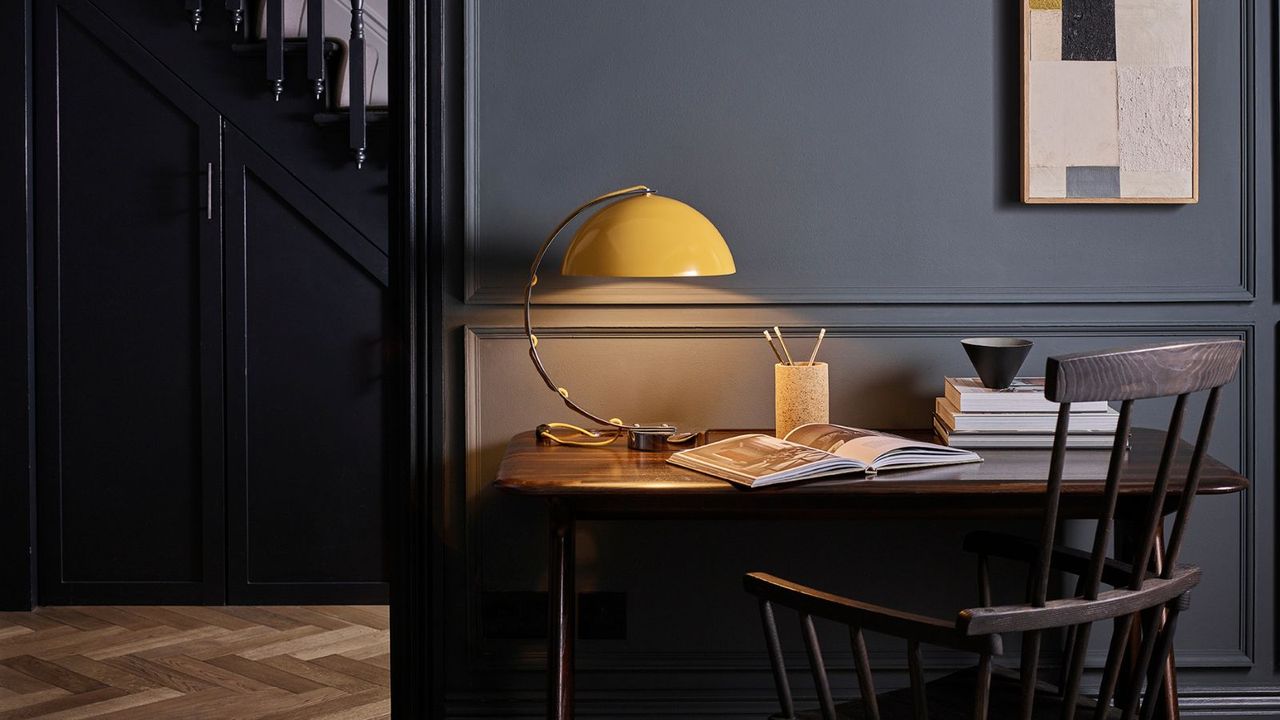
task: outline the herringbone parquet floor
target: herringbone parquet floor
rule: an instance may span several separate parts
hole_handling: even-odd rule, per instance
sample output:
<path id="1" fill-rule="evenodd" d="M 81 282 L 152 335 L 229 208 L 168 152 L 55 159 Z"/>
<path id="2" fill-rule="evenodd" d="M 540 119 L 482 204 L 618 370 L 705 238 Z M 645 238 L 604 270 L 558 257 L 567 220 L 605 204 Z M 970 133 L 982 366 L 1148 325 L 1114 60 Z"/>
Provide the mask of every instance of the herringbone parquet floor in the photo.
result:
<path id="1" fill-rule="evenodd" d="M 69 720 L 84 718 L 123 720 L 370 720 L 389 717 L 389 624 L 387 608 L 355 606 L 273 607 L 74 607 L 43 608 L 31 613 L 0 613 L 0 720 L 26 719 Z"/>

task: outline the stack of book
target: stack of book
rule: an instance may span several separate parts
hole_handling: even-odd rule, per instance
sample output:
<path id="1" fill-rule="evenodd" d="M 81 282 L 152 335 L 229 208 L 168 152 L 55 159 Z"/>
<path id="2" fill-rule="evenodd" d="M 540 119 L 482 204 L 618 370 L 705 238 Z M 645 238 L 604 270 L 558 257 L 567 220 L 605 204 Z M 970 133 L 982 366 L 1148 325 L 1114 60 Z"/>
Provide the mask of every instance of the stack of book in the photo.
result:
<path id="1" fill-rule="evenodd" d="M 984 387 L 978 378 L 945 378 L 944 396 L 935 400 L 934 429 L 946 445 L 961 448 L 1049 448 L 1053 443 L 1059 404 L 1047 400 L 1044 395 L 1044 378 L 1016 378 L 1008 389 L 995 390 Z M 1072 403 L 1067 447 L 1072 448 L 1112 448 L 1119 414 L 1104 401 Z"/>

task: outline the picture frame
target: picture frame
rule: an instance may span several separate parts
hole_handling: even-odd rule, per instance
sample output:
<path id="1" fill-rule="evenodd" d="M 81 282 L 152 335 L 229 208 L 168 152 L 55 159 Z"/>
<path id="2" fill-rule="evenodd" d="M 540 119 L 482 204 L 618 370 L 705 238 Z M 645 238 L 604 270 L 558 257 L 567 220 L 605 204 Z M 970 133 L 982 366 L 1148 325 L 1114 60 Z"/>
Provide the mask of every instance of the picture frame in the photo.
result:
<path id="1" fill-rule="evenodd" d="M 1022 93 L 1021 198 L 1025 204 L 1193 204 L 1199 201 L 1199 0 L 1021 0 L 1021 89 Z"/>

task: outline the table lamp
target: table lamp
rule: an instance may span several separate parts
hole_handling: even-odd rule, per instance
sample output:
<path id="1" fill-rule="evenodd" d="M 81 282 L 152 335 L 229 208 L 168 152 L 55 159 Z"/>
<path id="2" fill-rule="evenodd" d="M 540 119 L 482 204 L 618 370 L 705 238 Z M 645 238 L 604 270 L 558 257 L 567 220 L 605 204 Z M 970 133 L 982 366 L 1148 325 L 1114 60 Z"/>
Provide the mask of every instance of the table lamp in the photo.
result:
<path id="1" fill-rule="evenodd" d="M 531 313 L 532 292 L 538 281 L 538 270 L 547 251 L 564 229 L 585 211 L 602 206 L 579 227 L 565 253 L 561 269 L 562 275 L 648 278 L 728 275 L 736 271 L 731 253 L 717 228 L 697 210 L 679 201 L 659 195 L 646 186 L 636 186 L 604 194 L 579 206 L 556 227 L 535 255 L 524 297 L 524 328 L 530 344 L 529 353 L 534 366 L 549 388 L 560 396 L 567 408 L 606 428 L 600 431 L 564 423 L 545 423 L 536 428 L 540 443 L 582 446 L 601 446 L 611 444 L 626 434 L 629 448 L 658 451 L 671 443 L 687 442 L 695 437 L 695 433 L 680 433 L 668 423 L 627 424 L 615 416 L 607 419 L 584 409 L 571 398 L 569 390 L 551 379 L 538 353 L 539 341 L 532 328 Z M 585 440 L 556 432 L 566 430 Z"/>

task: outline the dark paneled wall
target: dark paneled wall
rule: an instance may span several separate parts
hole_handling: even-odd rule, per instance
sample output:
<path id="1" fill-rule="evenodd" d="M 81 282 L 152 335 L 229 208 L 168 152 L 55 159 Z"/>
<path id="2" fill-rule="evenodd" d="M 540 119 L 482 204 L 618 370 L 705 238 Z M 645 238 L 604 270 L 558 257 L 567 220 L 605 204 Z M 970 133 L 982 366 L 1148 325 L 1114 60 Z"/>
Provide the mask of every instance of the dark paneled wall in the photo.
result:
<path id="1" fill-rule="evenodd" d="M 30 361 L 31 271 L 32 235 L 30 181 L 30 78 L 31 44 L 30 0 L 25 0 L 0 28 L 0 84 L 9 89 L 9 101 L 0 106 L 0 225 L 6 229 L 4 242 L 0 242 L 0 608 L 22 608 L 31 604 L 34 588 L 34 558 L 31 538 L 34 510 L 34 479 L 32 463 L 32 366 Z"/>
<path id="2" fill-rule="evenodd" d="M 515 304 L 536 245 L 566 211 L 604 191 L 642 182 L 695 205 L 719 226 L 736 255 L 738 275 L 695 282 L 629 283 L 541 277 L 549 304 L 534 311 L 548 367 L 589 407 L 611 415 L 700 426 L 753 426 L 772 421 L 771 356 L 758 335 L 768 325 L 831 330 L 823 355 L 832 365 L 833 421 L 887 427 L 926 426 L 943 375 L 968 372 L 959 337 L 997 332 L 1036 340 L 1026 371 L 1038 371 L 1050 353 L 1158 339 L 1233 335 L 1249 342 L 1246 366 L 1229 390 L 1212 452 L 1254 479 L 1252 491 L 1200 505 L 1187 555 L 1207 576 L 1179 633 L 1182 695 L 1189 712 L 1225 709 L 1243 715 L 1274 708 L 1275 666 L 1273 564 L 1276 306 L 1273 300 L 1271 5 L 1253 0 L 1209 0 L 1200 9 L 1201 203 L 1186 207 L 1027 207 L 1018 203 L 1019 89 L 1018 3 L 889 3 L 647 0 L 643 2 L 461 0 L 448 6 L 444 25 L 451 47 L 444 122 L 447 266 L 446 429 L 447 647 L 450 709 L 479 716 L 540 712 L 542 644 L 484 637 L 481 594 L 545 588 L 542 506 L 488 488 L 507 437 L 545 420 L 572 420 L 527 364 Z M 765 717 L 772 693 L 753 605 L 738 588 L 742 571 L 767 570 L 927 611 L 951 612 L 972 598 L 972 561 L 957 550 L 966 524 L 872 523 L 597 523 L 580 526 L 580 589 L 628 593 L 628 639 L 583 641 L 579 647 L 581 713 Z M 945 558 L 927 586 L 892 570 L 922 551 Z M 877 667 L 902 673 L 903 647 L 879 642 Z M 1145 407 L 1140 423 L 1159 426 L 1167 407 Z M 963 659 L 939 653 L 935 668 Z"/>
<path id="3" fill-rule="evenodd" d="M 0 514 L 0 609 L 73 602 L 386 602 L 389 571 L 386 532 L 389 417 L 385 389 L 390 327 L 386 155 L 382 132 L 372 133 L 372 162 L 359 172 L 348 158 L 345 135 L 312 122 L 317 108 L 296 55 L 290 55 L 288 94 L 277 104 L 264 91 L 261 57 L 236 53 L 228 16 L 218 8 L 194 34 L 181 6 L 144 0 L 63 0 L 21 6 L 4 29 L 4 78 L 21 102 L 5 104 L 0 161 L 7 239 L 0 251 Z M 33 464 L 39 479 L 39 528 L 33 521 Z M 33 551 L 38 549 L 40 583 L 35 593 Z"/>

